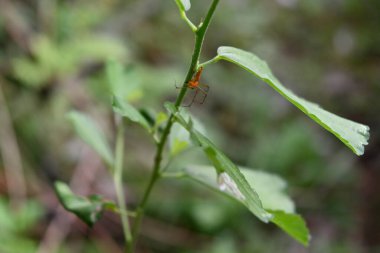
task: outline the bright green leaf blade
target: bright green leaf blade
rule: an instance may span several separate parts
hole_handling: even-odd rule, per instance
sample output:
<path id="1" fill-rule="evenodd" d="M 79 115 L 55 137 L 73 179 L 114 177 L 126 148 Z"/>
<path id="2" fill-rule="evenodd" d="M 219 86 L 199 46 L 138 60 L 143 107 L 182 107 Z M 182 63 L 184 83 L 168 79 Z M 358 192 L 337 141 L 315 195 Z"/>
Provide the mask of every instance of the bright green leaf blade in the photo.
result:
<path id="1" fill-rule="evenodd" d="M 286 185 L 285 181 L 276 175 L 260 171 L 243 168 L 240 168 L 240 170 L 250 184 L 257 192 L 263 204 L 264 208 L 275 216 L 270 220 L 295 239 L 305 245 L 308 245 L 310 237 L 309 232 L 304 221 L 301 216 L 294 214 L 294 204 L 290 197 L 285 194 L 284 191 Z M 220 181 L 216 172 L 211 166 L 190 166 L 184 169 L 184 172 L 187 177 L 195 181 L 199 182 L 216 191 L 228 195 L 236 200 L 241 201 L 233 192 L 222 190 L 220 186 Z"/>
<path id="2" fill-rule="evenodd" d="M 316 104 L 299 97 L 282 85 L 272 73 L 267 64 L 252 53 L 231 47 L 220 47 L 218 50 L 218 57 L 221 59 L 232 62 L 254 74 L 268 84 L 307 115 L 338 138 L 352 150 L 356 154 L 361 156 L 364 152 L 364 145 L 368 145 L 369 133 L 369 127 L 343 118 L 326 111 Z"/>
<path id="3" fill-rule="evenodd" d="M 261 221 L 267 222 L 271 219 L 272 215 L 265 210 L 258 195 L 255 191 L 249 184 L 243 175 L 235 164 L 226 156 L 208 139 L 205 136 L 195 129 L 193 127 L 191 120 L 187 121 L 176 110 L 173 104 L 168 103 L 164 106 L 172 113 L 175 114 L 176 119 L 190 134 L 193 141 L 202 148 L 204 152 L 208 158 L 213 164 L 218 173 L 227 173 L 232 180 L 233 185 L 234 184 L 236 197 L 247 206 L 249 210 L 257 216 Z"/>
<path id="4" fill-rule="evenodd" d="M 83 221 L 90 226 L 92 226 L 100 219 L 102 214 L 105 209 L 115 209 L 116 205 L 109 201 L 105 201 L 99 196 L 95 195 L 87 198 L 80 196 L 75 195 L 71 190 L 68 185 L 62 182 L 55 182 L 55 189 L 58 197 L 61 203 L 66 210 L 73 213 L 77 216 Z"/>
<path id="5" fill-rule="evenodd" d="M 289 214 L 282 211 L 270 211 L 274 216 L 274 217 L 271 221 L 281 228 L 286 232 L 292 237 L 294 238 L 305 246 L 308 246 L 311 238 L 309 231 L 305 223 L 305 222 L 301 216 L 296 214 Z"/>
<path id="6" fill-rule="evenodd" d="M 112 152 L 108 144 L 104 135 L 92 120 L 87 116 L 81 113 L 76 111 L 68 112 L 68 117 L 73 124 L 76 131 L 80 138 L 93 148 L 103 159 L 108 165 L 112 165 L 113 161 L 113 157 Z"/>
<path id="7" fill-rule="evenodd" d="M 134 107 L 130 104 L 123 100 L 118 97 L 114 96 L 112 102 L 113 109 L 114 111 L 122 116 L 127 118 L 134 122 L 138 123 L 150 132 L 151 132 L 151 128 L 149 123 L 143 115 Z"/>
<path id="8" fill-rule="evenodd" d="M 181 11 L 188 11 L 191 7 L 191 5 L 190 0 L 175 0 L 178 6 Z"/>

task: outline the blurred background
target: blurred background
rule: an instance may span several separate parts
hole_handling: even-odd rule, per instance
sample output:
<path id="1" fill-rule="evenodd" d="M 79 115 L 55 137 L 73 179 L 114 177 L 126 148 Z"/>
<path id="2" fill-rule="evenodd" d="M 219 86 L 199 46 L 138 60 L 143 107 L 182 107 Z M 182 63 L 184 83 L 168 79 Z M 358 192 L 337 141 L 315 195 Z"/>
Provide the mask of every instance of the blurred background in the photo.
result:
<path id="1" fill-rule="evenodd" d="M 190 110 L 202 123 L 215 141 L 237 164 L 276 173 L 288 181 L 288 192 L 295 200 L 298 212 L 305 217 L 313 237 L 309 248 L 304 248 L 273 225 L 262 224 L 242 206 L 191 182 L 164 180 L 158 184 L 150 200 L 137 252 L 166 252 L 249 253 L 296 252 L 353 253 L 380 252 L 380 139 L 379 134 L 380 116 L 380 0 L 266 0 L 221 0 L 207 35 L 201 61 L 213 58 L 219 45 L 228 45 L 251 51 L 266 60 L 282 83 L 302 97 L 320 104 L 327 110 L 352 120 L 369 125 L 371 129 L 370 142 L 363 157 L 357 157 L 345 146 L 266 85 L 228 62 L 208 66 L 201 79 L 212 88 L 204 105 L 192 105 Z M 52 0 L 0 0 L 0 253 L 120 252 L 123 239 L 119 216 L 108 213 L 91 229 L 75 217 L 60 208 L 52 187 L 55 180 L 67 181 L 76 193 L 84 195 L 96 193 L 115 199 L 112 181 L 98 155 L 76 136 L 65 115 L 70 109 L 77 109 L 90 115 L 103 128 L 112 144 L 115 132 L 104 66 L 108 59 L 116 59 L 124 64 L 129 80 L 127 84 L 138 88 L 134 93 L 135 105 L 153 112 L 164 111 L 163 101 L 174 101 L 177 91 L 173 86 L 182 82 L 189 64 L 194 40 L 192 33 L 180 18 L 174 1 L 162 0 L 80 0 L 74 1 Z M 146 133 L 134 124 L 128 124 L 126 138 L 125 190 L 130 207 L 136 206 L 146 185 L 154 154 L 154 143 Z M 188 15 L 196 24 L 200 22 L 210 1 L 193 1 Z"/>

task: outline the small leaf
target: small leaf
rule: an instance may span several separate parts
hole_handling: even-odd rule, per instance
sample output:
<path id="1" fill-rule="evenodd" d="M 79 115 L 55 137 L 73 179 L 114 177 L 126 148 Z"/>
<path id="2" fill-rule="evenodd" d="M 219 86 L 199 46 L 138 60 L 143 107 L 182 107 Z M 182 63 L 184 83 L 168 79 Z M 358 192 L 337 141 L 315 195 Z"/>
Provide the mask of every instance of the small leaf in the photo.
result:
<path id="1" fill-rule="evenodd" d="M 77 216 L 83 221 L 90 226 L 93 226 L 101 217 L 104 210 L 108 209 L 113 210 L 117 208 L 113 202 L 103 200 L 101 196 L 97 195 L 93 195 L 87 198 L 85 197 L 75 195 L 71 190 L 67 184 L 59 181 L 55 183 L 55 189 L 58 197 L 61 203 L 66 210 L 73 213 Z"/>
<path id="2" fill-rule="evenodd" d="M 271 221 L 281 228 L 286 232 L 292 237 L 294 238 L 305 246 L 308 246 L 311 238 L 309 231 L 303 219 L 300 215 L 286 213 L 282 211 L 270 211 L 274 216 L 274 217 Z"/>
<path id="3" fill-rule="evenodd" d="M 151 128 L 149 123 L 143 115 L 134 107 L 130 104 L 123 100 L 118 97 L 114 96 L 112 102 L 113 109 L 114 111 L 122 116 L 127 118 L 134 122 L 138 123 L 150 132 L 151 132 Z"/>
<path id="4" fill-rule="evenodd" d="M 175 0 L 177 4 L 177 5 L 181 11 L 188 11 L 191 7 L 191 5 L 190 0 Z"/>
<path id="5" fill-rule="evenodd" d="M 119 87 L 125 85 L 124 71 L 123 66 L 116 61 L 114 60 L 109 60 L 106 65 L 106 73 L 108 81 L 112 94 L 119 94 Z"/>
<path id="6" fill-rule="evenodd" d="M 169 142 L 170 154 L 173 156 L 177 155 L 182 152 L 193 146 L 192 143 L 191 137 L 189 132 L 179 124 L 178 123 L 174 123 L 170 132 L 169 138 Z M 191 118 L 195 128 L 204 135 L 206 131 L 202 123 L 194 117 L 190 115 L 187 111 L 181 111 L 182 116 L 185 120 L 189 120 L 191 116 Z"/>
<path id="7" fill-rule="evenodd" d="M 121 98 L 130 102 L 135 101 L 139 99 L 143 96 L 143 93 L 139 86 L 139 81 L 136 72 L 131 71 L 125 72 L 123 65 L 118 62 L 114 60 L 108 60 L 106 67 L 106 74 L 111 93 L 111 94 Z"/>
<path id="8" fill-rule="evenodd" d="M 168 116 L 167 114 L 163 112 L 159 112 L 156 117 L 155 121 L 154 128 L 159 128 L 163 123 L 167 121 L 169 117 Z"/>
<path id="9" fill-rule="evenodd" d="M 299 97 L 282 85 L 272 73 L 267 64 L 252 53 L 231 47 L 220 47 L 218 50 L 218 58 L 231 62 L 247 70 L 260 78 L 278 92 L 285 98 L 292 103 L 307 115 L 327 130 L 333 134 L 352 150 L 356 154 L 361 156 L 364 152 L 364 145 L 368 145 L 369 133 L 369 127 L 343 118 L 326 111 L 316 104 Z"/>
<path id="10" fill-rule="evenodd" d="M 284 191 L 286 184 L 284 180 L 276 175 L 260 171 L 244 168 L 240 168 L 241 172 L 247 180 L 250 186 L 256 190 L 262 203 L 264 208 L 273 215 L 272 219 L 270 221 L 274 223 L 295 239 L 305 245 L 308 245 L 310 238 L 309 232 L 302 217 L 294 213 L 294 204 L 290 197 L 284 193 Z M 241 192 L 235 188 L 233 179 L 227 177 L 225 173 L 217 174 L 211 166 L 200 166 L 198 165 L 185 168 L 184 172 L 187 177 L 193 180 L 201 183 L 211 188 L 212 189 L 227 195 L 244 204 L 245 204 L 242 200 Z M 221 182 L 221 177 L 223 178 L 223 182 Z M 227 187 L 223 185 L 227 183 Z"/>
<path id="11" fill-rule="evenodd" d="M 93 148 L 103 159 L 108 165 L 112 165 L 113 161 L 113 157 L 112 152 L 108 144 L 104 135 L 90 118 L 84 114 L 77 111 L 73 111 L 68 113 L 68 117 L 73 124 L 76 131 L 80 138 Z"/>
<path id="12" fill-rule="evenodd" d="M 180 114 L 176 109 L 173 104 L 167 103 L 165 105 L 168 110 L 175 115 L 176 120 L 189 132 L 194 143 L 202 148 L 209 160 L 213 163 L 214 167 L 218 173 L 226 172 L 236 184 L 239 191 L 245 198 L 240 200 L 246 205 L 251 212 L 255 214 L 258 218 L 264 222 L 268 222 L 272 216 L 271 214 L 264 210 L 260 199 L 258 195 L 254 189 L 250 186 L 243 175 L 235 164 L 231 161 L 209 140 L 205 136 L 195 129 L 193 128 L 193 124 L 191 120 L 187 121 Z"/>
<path id="13" fill-rule="evenodd" d="M 171 157 L 177 155 L 191 146 L 191 142 L 189 133 L 180 125 L 178 123 L 174 123 L 170 132 L 168 144 L 169 144 L 170 153 Z"/>

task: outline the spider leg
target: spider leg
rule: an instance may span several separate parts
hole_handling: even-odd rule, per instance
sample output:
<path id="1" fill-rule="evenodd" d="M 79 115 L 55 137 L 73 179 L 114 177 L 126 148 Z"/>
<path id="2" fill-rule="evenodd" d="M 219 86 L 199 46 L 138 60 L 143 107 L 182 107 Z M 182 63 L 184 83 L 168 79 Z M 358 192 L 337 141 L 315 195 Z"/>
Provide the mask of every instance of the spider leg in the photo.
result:
<path id="1" fill-rule="evenodd" d="M 209 89 L 209 86 L 205 84 L 203 84 L 201 85 L 205 88 L 202 88 L 198 86 L 197 89 L 198 90 L 202 92 L 203 94 L 203 99 L 200 101 L 196 101 L 200 104 L 203 104 L 205 101 L 207 97 Z"/>
<path id="2" fill-rule="evenodd" d="M 201 83 L 198 85 L 203 87 L 203 88 L 206 92 L 209 91 L 209 87 L 210 89 L 209 85 L 202 83 Z"/>
<path id="3" fill-rule="evenodd" d="M 197 96 L 199 90 L 197 88 L 196 90 L 193 97 L 191 101 L 188 105 L 183 105 L 183 107 L 192 107 L 190 106 L 194 103 L 195 99 Z"/>

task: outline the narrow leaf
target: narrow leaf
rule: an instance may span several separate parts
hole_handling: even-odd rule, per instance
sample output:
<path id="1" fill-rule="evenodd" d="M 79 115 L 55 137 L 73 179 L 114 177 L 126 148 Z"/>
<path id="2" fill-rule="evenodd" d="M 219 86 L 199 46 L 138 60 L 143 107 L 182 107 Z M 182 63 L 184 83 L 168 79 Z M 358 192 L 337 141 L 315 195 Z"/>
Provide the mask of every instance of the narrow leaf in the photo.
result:
<path id="1" fill-rule="evenodd" d="M 68 113 L 68 117 L 74 126 L 75 129 L 80 138 L 93 148 L 102 158 L 110 166 L 113 162 L 113 157 L 112 152 L 108 144 L 104 135 L 93 121 L 89 117 L 84 114 L 77 111 L 73 111 Z"/>
<path id="2" fill-rule="evenodd" d="M 55 182 L 55 189 L 58 197 L 61 203 L 66 210 L 73 213 L 83 221 L 90 226 L 93 226 L 101 217 L 104 210 L 109 209 L 116 209 L 116 205 L 112 202 L 103 200 L 102 196 L 94 195 L 87 198 L 80 196 L 75 195 L 71 190 L 68 185 L 62 182 Z"/>
<path id="3" fill-rule="evenodd" d="M 227 173 L 228 175 L 236 185 L 237 190 L 238 194 L 240 193 L 243 197 L 239 199 L 247 206 L 249 210 L 257 216 L 261 221 L 267 222 L 271 219 L 272 215 L 264 210 L 263 206 L 259 197 L 255 190 L 251 187 L 243 175 L 235 164 L 216 147 L 213 143 L 197 130 L 193 128 L 193 124 L 191 120 L 187 121 L 180 114 L 176 109 L 173 104 L 168 103 L 164 106 L 172 113 L 175 114 L 176 119 L 190 134 L 192 139 L 197 145 L 201 147 L 208 158 L 213 164 L 218 174 L 223 173 Z"/>
<path id="4" fill-rule="evenodd" d="M 150 132 L 151 132 L 151 128 L 149 123 L 146 119 L 137 109 L 127 102 L 122 99 L 118 97 L 114 96 L 112 102 L 113 109 L 114 111 L 122 116 L 127 118 L 134 122 L 138 123 Z"/>
<path id="5" fill-rule="evenodd" d="M 247 70 L 260 78 L 278 92 L 285 98 L 292 103 L 307 115 L 327 130 L 333 134 L 352 150 L 356 154 L 361 156 L 364 152 L 364 145 L 368 145 L 369 133 L 369 127 L 343 118 L 333 114 L 323 109 L 315 103 L 312 103 L 294 94 L 294 93 L 283 86 L 272 73 L 267 64 L 252 53 L 231 47 L 220 47 L 218 50 L 218 58 L 231 62 Z"/>
<path id="6" fill-rule="evenodd" d="M 181 11 L 188 11 L 191 7 L 191 5 L 190 0 L 175 0 L 178 6 Z"/>

